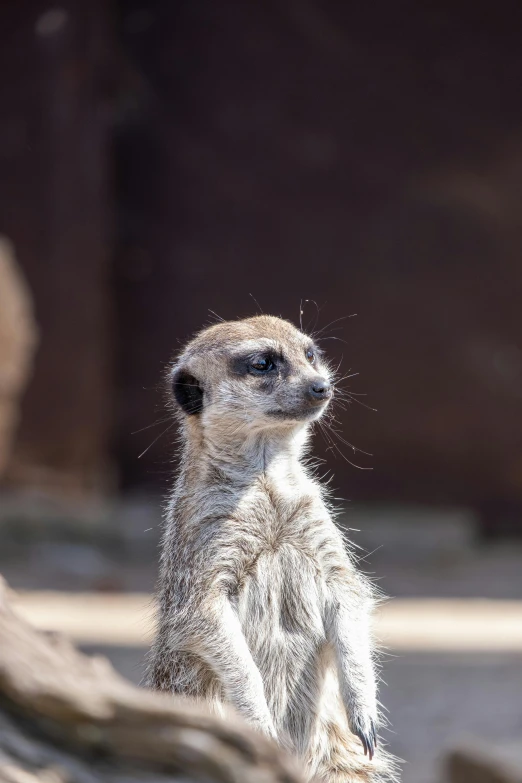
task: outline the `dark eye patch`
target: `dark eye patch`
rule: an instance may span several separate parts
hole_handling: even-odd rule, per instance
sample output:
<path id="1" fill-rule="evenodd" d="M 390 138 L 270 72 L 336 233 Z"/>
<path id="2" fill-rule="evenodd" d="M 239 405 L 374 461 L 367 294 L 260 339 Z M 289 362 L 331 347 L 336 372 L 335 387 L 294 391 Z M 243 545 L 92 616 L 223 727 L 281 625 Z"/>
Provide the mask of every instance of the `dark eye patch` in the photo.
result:
<path id="1" fill-rule="evenodd" d="M 282 357 L 277 357 L 271 352 L 263 352 L 256 353 L 251 353 L 234 357 L 231 362 L 231 370 L 233 374 L 241 376 L 252 375 L 257 375 L 261 376 L 268 375 L 278 368 L 282 361 Z"/>

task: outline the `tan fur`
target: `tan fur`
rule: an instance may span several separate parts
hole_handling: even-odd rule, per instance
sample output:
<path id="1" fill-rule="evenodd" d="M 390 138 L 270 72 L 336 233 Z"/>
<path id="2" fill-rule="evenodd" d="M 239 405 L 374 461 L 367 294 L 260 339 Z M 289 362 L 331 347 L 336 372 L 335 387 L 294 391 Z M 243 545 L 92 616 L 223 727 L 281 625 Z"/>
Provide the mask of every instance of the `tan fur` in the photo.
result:
<path id="1" fill-rule="evenodd" d="M 168 505 L 161 563 L 158 634 L 151 653 L 148 681 L 152 688 L 184 694 L 204 702 L 221 715 L 232 705 L 251 724 L 297 754 L 308 764 L 310 775 L 331 783 L 389 780 L 393 773 L 393 761 L 374 741 L 378 718 L 372 643 L 368 624 L 374 598 L 369 582 L 357 571 L 330 514 L 322 489 L 301 462 L 311 423 L 319 418 L 328 404 L 330 371 L 310 338 L 285 321 L 267 315 L 241 321 L 220 323 L 205 330 L 190 342 L 170 371 L 180 421 L 182 450 L 180 471 Z"/>

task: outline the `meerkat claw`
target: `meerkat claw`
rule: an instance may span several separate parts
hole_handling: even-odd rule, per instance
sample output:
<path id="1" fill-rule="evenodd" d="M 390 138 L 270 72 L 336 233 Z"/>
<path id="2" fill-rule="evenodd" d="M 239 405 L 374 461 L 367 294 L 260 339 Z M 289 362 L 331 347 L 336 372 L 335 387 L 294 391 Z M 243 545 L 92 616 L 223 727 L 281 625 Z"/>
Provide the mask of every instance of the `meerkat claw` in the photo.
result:
<path id="1" fill-rule="evenodd" d="M 365 756 L 368 756 L 369 760 L 372 761 L 375 754 L 375 749 L 377 745 L 375 726 L 372 720 L 368 732 L 366 732 L 361 729 L 356 729 L 355 734 L 360 740 L 363 746 Z"/>

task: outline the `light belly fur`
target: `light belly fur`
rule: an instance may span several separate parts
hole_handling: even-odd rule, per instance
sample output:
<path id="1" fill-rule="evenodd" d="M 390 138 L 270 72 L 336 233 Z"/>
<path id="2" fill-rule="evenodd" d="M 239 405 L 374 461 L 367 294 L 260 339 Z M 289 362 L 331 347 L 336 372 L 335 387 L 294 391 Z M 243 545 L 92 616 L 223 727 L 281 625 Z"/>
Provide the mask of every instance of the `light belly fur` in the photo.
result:
<path id="1" fill-rule="evenodd" d="M 237 609 L 243 632 L 264 684 L 266 699 L 281 742 L 303 755 L 309 746 L 318 717 L 317 710 L 327 670 L 332 666 L 329 645 L 327 644 L 321 607 L 325 604 L 326 586 L 316 567 L 302 552 L 288 544 L 283 544 L 275 551 L 266 551 L 261 554 L 244 580 L 237 597 Z"/>

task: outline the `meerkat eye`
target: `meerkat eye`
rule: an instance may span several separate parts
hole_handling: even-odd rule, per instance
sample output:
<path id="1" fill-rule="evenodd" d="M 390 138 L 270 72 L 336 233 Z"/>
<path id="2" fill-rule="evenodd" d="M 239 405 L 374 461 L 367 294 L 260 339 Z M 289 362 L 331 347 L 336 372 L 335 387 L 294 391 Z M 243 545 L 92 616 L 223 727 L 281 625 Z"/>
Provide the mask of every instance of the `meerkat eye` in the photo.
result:
<path id="1" fill-rule="evenodd" d="M 316 360 L 316 356 L 314 351 L 312 348 L 308 348 L 306 352 L 306 357 L 310 364 L 314 364 Z"/>
<path id="2" fill-rule="evenodd" d="M 258 356 L 253 359 L 250 363 L 250 368 L 256 373 L 266 373 L 270 371 L 274 368 L 274 364 L 272 360 L 269 356 Z"/>

